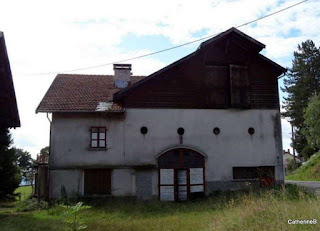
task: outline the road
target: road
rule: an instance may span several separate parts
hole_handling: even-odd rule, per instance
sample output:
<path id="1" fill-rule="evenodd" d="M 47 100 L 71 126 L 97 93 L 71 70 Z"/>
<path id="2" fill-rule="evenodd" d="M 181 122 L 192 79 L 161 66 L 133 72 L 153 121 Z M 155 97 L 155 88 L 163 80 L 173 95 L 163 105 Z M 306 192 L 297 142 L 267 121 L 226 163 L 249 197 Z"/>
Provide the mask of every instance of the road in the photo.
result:
<path id="1" fill-rule="evenodd" d="M 319 191 L 320 193 L 320 181 L 298 181 L 286 180 L 285 183 L 288 184 L 293 184 L 304 187 L 308 190 L 306 191 L 314 192 Z"/>

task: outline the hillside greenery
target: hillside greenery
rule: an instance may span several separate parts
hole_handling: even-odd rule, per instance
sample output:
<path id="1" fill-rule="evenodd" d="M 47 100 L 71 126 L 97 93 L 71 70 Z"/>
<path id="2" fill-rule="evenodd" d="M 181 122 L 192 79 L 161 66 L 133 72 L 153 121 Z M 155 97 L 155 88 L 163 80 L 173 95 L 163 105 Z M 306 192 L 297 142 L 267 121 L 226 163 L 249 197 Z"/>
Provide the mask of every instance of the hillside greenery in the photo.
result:
<path id="1" fill-rule="evenodd" d="M 289 180 L 308 181 L 320 181 L 320 152 L 315 153 L 317 154 L 312 155 L 310 159 L 303 165 L 294 172 L 291 174 L 286 176 L 286 179 Z"/>

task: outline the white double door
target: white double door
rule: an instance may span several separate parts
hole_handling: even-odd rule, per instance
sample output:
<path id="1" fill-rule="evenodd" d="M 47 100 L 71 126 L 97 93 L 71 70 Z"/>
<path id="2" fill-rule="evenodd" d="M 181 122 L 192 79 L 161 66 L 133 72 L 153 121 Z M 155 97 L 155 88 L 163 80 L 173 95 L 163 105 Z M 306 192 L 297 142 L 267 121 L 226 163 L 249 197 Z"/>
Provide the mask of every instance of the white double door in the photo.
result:
<path id="1" fill-rule="evenodd" d="M 165 201 L 182 201 L 186 200 L 194 193 L 204 193 L 204 183 L 203 168 L 191 168 L 189 169 L 160 169 L 159 173 L 160 175 L 160 180 L 159 184 L 160 190 L 159 189 L 160 196 L 160 200 Z"/>

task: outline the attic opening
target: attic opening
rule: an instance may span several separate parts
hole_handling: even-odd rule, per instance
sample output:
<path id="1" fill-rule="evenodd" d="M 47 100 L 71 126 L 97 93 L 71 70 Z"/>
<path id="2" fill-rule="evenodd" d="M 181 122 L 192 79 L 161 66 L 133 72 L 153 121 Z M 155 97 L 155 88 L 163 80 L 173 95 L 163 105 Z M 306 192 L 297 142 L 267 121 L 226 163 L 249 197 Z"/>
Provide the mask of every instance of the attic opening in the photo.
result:
<path id="1" fill-rule="evenodd" d="M 250 83 L 249 79 L 247 66 L 243 66 L 230 64 L 231 65 L 210 66 L 206 66 L 205 71 L 204 96 L 205 94 L 206 104 L 208 108 L 241 108 L 245 109 L 250 107 Z"/>

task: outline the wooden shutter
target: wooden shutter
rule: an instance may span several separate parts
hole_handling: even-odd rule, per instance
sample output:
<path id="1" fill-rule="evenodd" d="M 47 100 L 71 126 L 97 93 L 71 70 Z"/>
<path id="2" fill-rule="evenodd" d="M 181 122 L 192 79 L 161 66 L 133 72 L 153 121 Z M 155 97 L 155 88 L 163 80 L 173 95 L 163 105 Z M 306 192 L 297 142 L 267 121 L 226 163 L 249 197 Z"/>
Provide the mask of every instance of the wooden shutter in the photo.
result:
<path id="1" fill-rule="evenodd" d="M 228 73 L 227 66 L 208 66 L 207 68 L 206 66 L 205 85 L 205 96 L 206 104 L 208 108 L 228 108 L 229 94 Z"/>
<path id="2" fill-rule="evenodd" d="M 249 81 L 247 68 L 246 66 L 230 65 L 230 79 L 231 103 L 231 107 L 236 108 L 249 108 L 250 106 L 250 85 Z"/>
<path id="3" fill-rule="evenodd" d="M 84 187 L 85 195 L 102 195 L 111 194 L 111 170 L 109 169 L 86 169 L 85 172 Z"/>

